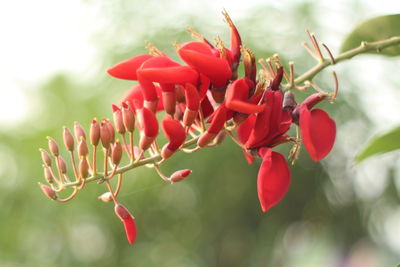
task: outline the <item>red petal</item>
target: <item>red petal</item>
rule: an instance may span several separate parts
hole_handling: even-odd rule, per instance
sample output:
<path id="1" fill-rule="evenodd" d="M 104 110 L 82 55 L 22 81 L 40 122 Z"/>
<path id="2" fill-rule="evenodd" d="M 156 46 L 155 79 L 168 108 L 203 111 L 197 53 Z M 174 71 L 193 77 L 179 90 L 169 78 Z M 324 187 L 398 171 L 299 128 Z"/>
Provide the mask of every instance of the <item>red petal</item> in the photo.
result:
<path id="1" fill-rule="evenodd" d="M 197 111 L 199 109 L 200 103 L 200 99 L 199 94 L 196 88 L 196 87 L 189 83 L 187 83 L 185 87 L 185 96 L 186 104 L 187 108 L 193 111 Z"/>
<path id="2" fill-rule="evenodd" d="M 208 118 L 212 113 L 213 115 L 214 109 L 207 96 L 202 100 L 201 104 L 201 108 L 203 113 L 204 118 Z"/>
<path id="3" fill-rule="evenodd" d="M 225 106 L 226 105 L 221 105 L 217 108 L 218 109 L 214 111 L 210 126 L 208 127 L 207 132 L 209 133 L 218 134 L 223 127 L 227 119 L 227 110 Z"/>
<path id="4" fill-rule="evenodd" d="M 310 155 L 312 159 L 316 162 L 320 160 L 326 156 L 331 150 L 333 146 L 336 134 L 336 125 L 334 120 L 324 111 L 320 109 L 314 109 L 310 112 L 306 105 L 302 105 L 300 109 L 300 119 L 299 123 L 300 127 L 302 140 L 306 149 Z"/>
<path id="5" fill-rule="evenodd" d="M 236 80 L 229 85 L 226 91 L 225 98 L 226 103 L 226 107 L 237 112 L 248 114 L 258 113 L 264 110 L 265 105 L 258 105 L 247 102 L 249 93 L 249 87 L 246 78 Z"/>
<path id="6" fill-rule="evenodd" d="M 202 101 L 205 97 L 210 86 L 210 79 L 206 76 L 200 73 L 200 77 L 199 94 L 200 98 Z"/>
<path id="7" fill-rule="evenodd" d="M 158 123 L 157 119 L 155 115 L 152 111 L 145 107 L 143 107 L 139 113 L 140 115 L 140 122 L 141 122 L 144 133 L 145 136 L 150 137 L 156 137 L 158 134 Z"/>
<path id="8" fill-rule="evenodd" d="M 240 141 L 244 144 L 248 139 L 253 128 L 256 120 L 256 116 L 254 115 L 250 115 L 246 120 L 241 123 L 238 127 L 237 133 Z"/>
<path id="9" fill-rule="evenodd" d="M 168 118 L 167 118 L 162 121 L 162 128 L 165 135 L 169 140 L 168 146 L 167 146 L 171 151 L 175 151 L 176 150 L 182 145 L 186 138 L 185 130 L 179 121 Z"/>
<path id="10" fill-rule="evenodd" d="M 221 59 L 207 54 L 196 52 L 198 51 L 182 48 L 178 52 L 181 58 L 190 66 L 196 69 L 201 73 L 207 76 L 211 81 L 214 86 L 215 87 L 219 88 L 224 86 L 230 78 L 232 74 L 230 67 L 227 60 Z"/>
<path id="11" fill-rule="evenodd" d="M 263 160 L 258 173 L 257 186 L 258 191 L 258 195 L 261 206 L 263 212 L 265 212 L 272 207 L 278 203 L 284 196 L 287 192 L 289 188 L 290 182 L 290 171 L 286 162 L 285 158 L 280 154 L 269 149 L 265 151 L 263 156 Z"/>
<path id="12" fill-rule="evenodd" d="M 117 215 L 121 220 L 123 222 L 127 238 L 129 243 L 132 245 L 136 238 L 136 225 L 134 219 L 127 209 L 122 205 L 120 204 L 116 204 L 114 208 L 114 210 Z"/>
<path id="13" fill-rule="evenodd" d="M 136 228 L 136 224 L 132 216 L 129 217 L 123 220 L 123 222 L 127 239 L 130 244 L 133 244 L 136 238 L 137 232 Z"/>
<path id="14" fill-rule="evenodd" d="M 143 90 L 141 86 L 140 85 L 136 85 L 128 91 L 126 95 L 123 97 L 122 102 L 130 101 L 131 107 L 135 107 L 135 109 L 141 109 L 143 106 L 144 99 L 143 98 Z M 161 89 L 157 86 L 155 86 L 156 91 L 158 98 L 162 99 L 162 94 Z M 158 101 L 157 111 L 161 111 L 164 110 L 163 103 L 162 101 Z"/>
<path id="15" fill-rule="evenodd" d="M 213 50 L 209 45 L 204 42 L 194 41 L 190 42 L 188 42 L 183 44 L 180 48 L 181 49 L 187 50 L 191 50 L 207 55 L 214 56 L 213 51 Z"/>
<path id="16" fill-rule="evenodd" d="M 188 66 L 174 66 L 176 67 L 155 68 L 151 68 L 141 69 L 137 71 L 145 78 L 151 81 L 160 83 L 179 84 L 183 84 L 189 82 L 196 83 L 198 78 L 198 74 L 195 70 Z"/>
<path id="17" fill-rule="evenodd" d="M 108 73 L 112 76 L 120 79 L 131 80 L 137 80 L 136 70 L 146 61 L 154 56 L 145 54 L 146 55 L 141 55 L 130 58 L 115 65 L 107 70 Z"/>

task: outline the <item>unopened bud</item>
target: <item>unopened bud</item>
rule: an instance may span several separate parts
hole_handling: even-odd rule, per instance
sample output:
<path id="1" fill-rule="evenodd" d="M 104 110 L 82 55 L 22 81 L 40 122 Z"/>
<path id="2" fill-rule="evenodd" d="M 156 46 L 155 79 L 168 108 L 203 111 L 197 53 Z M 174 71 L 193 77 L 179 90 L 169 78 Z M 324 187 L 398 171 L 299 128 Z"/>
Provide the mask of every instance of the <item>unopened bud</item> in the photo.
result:
<path id="1" fill-rule="evenodd" d="M 114 208 L 115 212 L 119 218 L 123 221 L 128 218 L 132 216 L 128 210 L 122 205 L 120 204 L 116 204 Z"/>
<path id="2" fill-rule="evenodd" d="M 109 120 L 105 119 L 103 119 L 103 123 L 104 121 L 105 123 L 110 135 L 110 142 L 113 143 L 115 142 L 115 130 L 113 126 Z"/>
<path id="3" fill-rule="evenodd" d="M 77 122 L 75 122 L 74 125 L 74 133 L 77 141 L 78 143 L 81 139 L 82 136 L 85 140 L 86 139 L 86 135 L 84 130 L 82 126 Z"/>
<path id="4" fill-rule="evenodd" d="M 113 113 L 113 117 L 114 123 L 116 130 L 119 134 L 123 134 L 127 131 L 126 130 L 123 123 L 122 113 L 120 109 L 120 108 L 115 105 L 112 105 Z"/>
<path id="5" fill-rule="evenodd" d="M 105 122 L 102 122 L 100 128 L 100 137 L 102 144 L 102 145 L 105 149 L 109 149 L 110 148 L 111 138 L 109 130 Z"/>
<path id="6" fill-rule="evenodd" d="M 66 174 L 67 173 L 67 169 L 65 160 L 61 157 L 63 156 L 58 156 L 60 157 L 57 157 L 58 164 L 60 171 L 62 174 Z"/>
<path id="7" fill-rule="evenodd" d="M 79 158 L 87 156 L 89 152 L 89 150 L 85 139 L 81 138 L 81 139 L 78 146 L 78 154 Z"/>
<path id="8" fill-rule="evenodd" d="M 82 178 L 85 178 L 89 176 L 89 166 L 86 158 L 85 157 L 81 157 L 80 159 L 79 166 L 79 173 Z"/>
<path id="9" fill-rule="evenodd" d="M 129 104 L 123 103 L 122 104 L 122 108 L 123 106 L 122 113 L 123 123 L 127 131 L 132 132 L 134 131 L 135 125 L 135 115 L 132 109 Z"/>
<path id="10" fill-rule="evenodd" d="M 46 150 L 42 149 L 40 149 L 41 156 L 42 160 L 45 165 L 46 166 L 51 167 L 51 160 L 50 156 Z"/>
<path id="11" fill-rule="evenodd" d="M 104 193 L 98 197 L 98 199 L 104 202 L 109 202 L 113 201 L 112 194 L 110 192 L 106 192 Z"/>
<path id="12" fill-rule="evenodd" d="M 90 128 L 90 141 L 93 146 L 97 146 L 99 142 L 100 138 L 100 126 L 96 119 L 93 119 Z"/>
<path id="13" fill-rule="evenodd" d="M 294 94 L 290 91 L 286 91 L 284 95 L 283 102 L 283 109 L 286 110 L 292 110 L 296 107 L 297 103 L 296 103 Z"/>
<path id="14" fill-rule="evenodd" d="M 118 139 L 112 147 L 111 159 L 114 165 L 118 165 L 120 163 L 122 156 L 123 151 L 122 148 L 121 144 Z"/>
<path id="15" fill-rule="evenodd" d="M 46 181 L 50 184 L 54 183 L 54 180 L 52 172 L 50 167 L 44 166 L 44 177 Z"/>
<path id="16" fill-rule="evenodd" d="M 189 169 L 182 169 L 184 170 L 179 170 L 173 173 L 169 178 L 170 181 L 173 182 L 177 182 L 181 181 L 185 179 L 190 175 L 192 171 Z"/>
<path id="17" fill-rule="evenodd" d="M 59 156 L 59 150 L 58 146 L 56 142 L 53 138 L 49 137 L 47 137 L 48 141 L 48 143 L 49 149 L 52 155 L 56 157 Z"/>
<path id="18" fill-rule="evenodd" d="M 42 191 L 45 195 L 51 199 L 56 200 L 57 198 L 56 192 L 51 188 L 49 186 L 45 185 L 39 183 L 39 185 Z"/>
<path id="19" fill-rule="evenodd" d="M 70 131 L 67 127 L 64 127 L 63 130 L 63 138 L 64 144 L 68 151 L 73 151 L 74 149 L 74 139 Z"/>

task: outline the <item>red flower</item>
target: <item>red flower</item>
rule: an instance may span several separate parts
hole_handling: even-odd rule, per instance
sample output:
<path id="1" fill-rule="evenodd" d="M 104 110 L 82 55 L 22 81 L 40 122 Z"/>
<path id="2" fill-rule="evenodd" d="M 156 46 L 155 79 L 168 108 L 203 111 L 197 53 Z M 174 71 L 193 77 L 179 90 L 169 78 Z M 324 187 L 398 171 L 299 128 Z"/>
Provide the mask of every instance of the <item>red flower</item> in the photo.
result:
<path id="1" fill-rule="evenodd" d="M 261 206 L 263 212 L 265 212 L 280 201 L 288 191 L 290 183 L 290 172 L 288 166 L 284 157 L 280 154 L 271 150 L 270 148 L 262 148 L 259 152 L 263 159 L 260 169 L 258 173 L 257 183 L 258 195 Z"/>
<path id="2" fill-rule="evenodd" d="M 137 233 L 136 229 L 136 225 L 133 217 L 129 212 L 124 206 L 120 204 L 116 204 L 114 208 L 115 212 L 122 222 L 123 222 L 127 239 L 130 244 L 133 244 L 136 238 Z"/>
<path id="3" fill-rule="evenodd" d="M 335 141 L 336 131 L 336 125 L 334 120 L 324 111 L 320 109 L 312 109 L 312 107 L 327 97 L 319 93 L 310 96 L 300 105 L 296 108 L 295 112 L 299 117 L 299 123 L 303 144 L 313 160 L 316 162 L 325 157 L 331 150 Z"/>

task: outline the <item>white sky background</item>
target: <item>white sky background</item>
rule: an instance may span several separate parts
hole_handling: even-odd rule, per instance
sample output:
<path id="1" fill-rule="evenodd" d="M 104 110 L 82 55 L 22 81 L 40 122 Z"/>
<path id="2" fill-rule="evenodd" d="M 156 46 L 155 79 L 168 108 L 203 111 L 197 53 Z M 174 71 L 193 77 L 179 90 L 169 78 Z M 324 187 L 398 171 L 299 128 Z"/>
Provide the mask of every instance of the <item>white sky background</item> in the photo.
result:
<path id="1" fill-rule="evenodd" d="M 102 20 L 101 13 L 96 5 L 86 3 L 82 0 L 71 0 L 65 1 L 43 0 L 32 1 L 26 0 L 17 0 L 13 1 L 0 1 L 0 124 L 14 125 L 22 120 L 32 110 L 28 97 L 24 94 L 25 90 L 34 90 L 37 85 L 53 74 L 61 71 L 76 74 L 82 71 L 87 71 L 89 67 L 96 59 L 96 45 L 91 41 Z M 232 17 L 246 16 L 246 11 L 266 1 L 262 0 L 249 0 L 243 1 L 221 0 L 219 1 L 207 1 L 207 8 L 218 13 L 224 8 L 228 9 Z M 337 12 L 346 8 L 347 0 L 325 1 L 314 1 L 323 10 L 322 23 L 330 24 L 340 32 L 346 22 L 337 19 L 341 17 Z M 391 0 L 379 1 L 362 1 L 370 7 L 368 14 L 363 14 L 365 17 L 400 12 L 400 2 Z M 204 9 L 203 1 L 193 2 L 189 5 L 187 0 L 178 0 L 177 10 L 173 10 L 179 17 L 179 13 L 190 13 Z M 276 8 L 284 8 L 299 0 L 269 0 Z M 381 109 L 388 108 L 389 104 Z M 378 113 L 388 112 L 383 110 Z M 377 99 L 378 103 L 383 99 Z"/>

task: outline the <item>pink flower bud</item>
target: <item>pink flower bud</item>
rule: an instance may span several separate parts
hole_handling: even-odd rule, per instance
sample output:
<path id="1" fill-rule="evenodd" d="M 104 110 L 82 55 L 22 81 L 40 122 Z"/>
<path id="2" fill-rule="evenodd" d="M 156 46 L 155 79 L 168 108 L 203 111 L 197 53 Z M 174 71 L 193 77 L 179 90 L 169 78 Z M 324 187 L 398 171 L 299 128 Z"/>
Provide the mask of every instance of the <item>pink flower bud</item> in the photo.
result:
<path id="1" fill-rule="evenodd" d="M 169 178 L 170 181 L 173 182 L 177 182 L 181 181 L 185 179 L 190 175 L 192 171 L 189 169 L 182 169 L 184 170 L 179 170 L 173 173 Z"/>
<path id="2" fill-rule="evenodd" d="M 54 180 L 52 172 L 50 167 L 44 166 L 44 177 L 46 181 L 50 184 L 54 183 Z"/>
<path id="3" fill-rule="evenodd" d="M 87 147 L 86 140 L 82 138 L 81 139 L 78 145 L 78 154 L 79 158 L 87 156 L 89 152 L 88 145 Z"/>
<path id="4" fill-rule="evenodd" d="M 43 149 L 39 149 L 40 151 L 42 160 L 45 165 L 46 166 L 51 167 L 51 160 L 50 156 L 47 151 Z"/>
<path id="5" fill-rule="evenodd" d="M 63 138 L 64 144 L 68 151 L 73 151 L 74 149 L 74 138 L 71 133 L 69 129 L 66 127 L 64 127 L 63 130 Z"/>
<path id="6" fill-rule="evenodd" d="M 82 126 L 77 122 L 75 122 L 74 125 L 74 131 L 75 137 L 78 143 L 81 139 L 82 136 L 85 140 L 86 139 L 86 135 L 84 130 Z"/>
<path id="7" fill-rule="evenodd" d="M 135 125 L 135 116 L 134 112 L 131 107 L 131 106 L 124 102 L 123 104 L 122 102 L 122 115 L 124 127 L 125 127 L 127 131 L 132 132 L 134 131 Z"/>
<path id="8" fill-rule="evenodd" d="M 143 150 L 147 150 L 154 141 L 158 134 L 158 122 L 156 117 L 154 113 L 145 107 L 143 108 L 142 108 L 139 114 L 140 115 L 140 119 L 142 126 L 142 133 L 143 133 L 140 140 L 139 147 Z"/>
<path id="9" fill-rule="evenodd" d="M 131 245 L 135 241 L 137 232 L 136 231 L 136 225 L 133 217 L 125 207 L 120 204 L 116 204 L 114 210 L 117 215 L 123 223 L 124 225 L 126 236 L 128 240 L 128 241 Z"/>
<path id="10" fill-rule="evenodd" d="M 174 115 L 176 107 L 176 92 L 174 91 L 163 91 L 162 94 L 163 105 L 166 113 L 171 115 L 172 116 Z"/>
<path id="11" fill-rule="evenodd" d="M 82 157 L 81 156 L 79 163 L 79 173 L 82 178 L 85 178 L 89 176 L 89 166 L 86 158 Z"/>
<path id="12" fill-rule="evenodd" d="M 102 146 L 106 149 L 110 148 L 111 138 L 109 130 L 105 122 L 102 122 L 100 128 L 100 137 L 102 144 Z"/>
<path id="13" fill-rule="evenodd" d="M 104 193 L 98 197 L 98 199 L 104 202 L 109 202 L 113 201 L 112 194 L 110 192 L 106 192 Z"/>
<path id="14" fill-rule="evenodd" d="M 49 186 L 45 185 L 39 183 L 39 185 L 43 193 L 48 197 L 53 200 L 56 200 L 57 198 L 56 192 L 51 188 Z"/>
<path id="15" fill-rule="evenodd" d="M 59 168 L 60 168 L 60 172 L 63 174 L 66 174 L 67 173 L 67 169 L 65 160 L 61 157 L 63 156 L 59 156 L 57 157 Z"/>
<path id="16" fill-rule="evenodd" d="M 90 141 L 93 146 L 97 146 L 99 142 L 100 138 L 100 126 L 96 119 L 93 119 L 91 124 L 90 131 Z"/>
<path id="17" fill-rule="evenodd" d="M 125 129 L 123 122 L 122 113 L 120 109 L 120 108 L 115 105 L 112 105 L 113 113 L 113 117 L 114 123 L 116 130 L 119 134 L 124 134 L 126 130 Z"/>
<path id="18" fill-rule="evenodd" d="M 48 141 L 48 143 L 49 149 L 52 155 L 56 157 L 59 156 L 59 150 L 58 146 L 56 142 L 53 138 L 49 137 L 47 137 Z"/>
<path id="19" fill-rule="evenodd" d="M 122 156 L 123 151 L 122 148 L 121 144 L 118 139 L 112 147 L 111 158 L 112 161 L 114 165 L 118 165 L 120 163 Z"/>
<path id="20" fill-rule="evenodd" d="M 105 123 L 110 135 L 110 140 L 111 138 L 110 142 L 113 143 L 115 142 L 115 130 L 113 126 L 109 120 L 105 119 L 102 120 L 105 122 Z"/>

